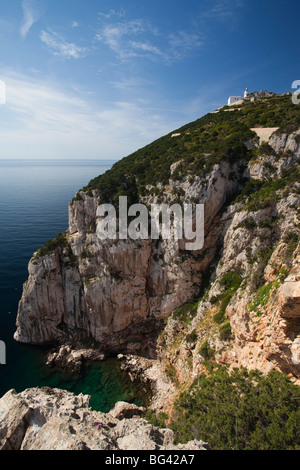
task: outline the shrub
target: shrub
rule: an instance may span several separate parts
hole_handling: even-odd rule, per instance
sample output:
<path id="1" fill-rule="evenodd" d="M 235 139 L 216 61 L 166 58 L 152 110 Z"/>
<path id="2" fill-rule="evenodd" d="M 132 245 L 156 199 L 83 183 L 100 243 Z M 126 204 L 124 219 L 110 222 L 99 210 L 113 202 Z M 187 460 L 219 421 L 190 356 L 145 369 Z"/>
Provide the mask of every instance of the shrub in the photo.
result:
<path id="1" fill-rule="evenodd" d="M 42 247 L 38 250 L 34 259 L 36 259 L 35 260 L 39 258 L 47 255 L 53 253 L 55 249 L 59 247 L 63 248 L 63 247 L 67 246 L 67 237 L 66 232 L 62 232 L 64 233 L 60 233 L 52 240 L 50 240 L 45 243 L 43 247 Z"/>
<path id="2" fill-rule="evenodd" d="M 245 219 L 238 225 L 237 229 L 238 228 L 245 228 L 249 230 L 253 230 L 258 227 L 253 217 L 249 217 Z"/>
<path id="3" fill-rule="evenodd" d="M 215 353 L 214 349 L 210 348 L 208 344 L 208 340 L 206 340 L 200 347 L 198 352 L 204 359 L 209 360 L 214 358 Z"/>
<path id="4" fill-rule="evenodd" d="M 196 330 L 194 329 L 191 333 L 186 336 L 186 342 L 189 343 L 193 344 L 197 342 L 197 338 L 198 338 Z"/>
<path id="5" fill-rule="evenodd" d="M 274 154 L 274 150 L 268 143 L 264 142 L 260 145 L 259 149 L 260 153 L 264 154 L 262 155 L 270 156 Z"/>
<path id="6" fill-rule="evenodd" d="M 256 299 L 249 308 L 250 311 L 253 311 L 257 313 L 261 313 L 258 309 L 258 307 L 262 306 L 262 307 L 266 306 L 269 300 L 270 294 L 271 291 L 274 286 L 272 282 L 263 286 L 258 289 Z"/>
<path id="7" fill-rule="evenodd" d="M 287 244 L 290 254 L 292 254 L 295 250 L 297 247 L 299 241 L 299 237 L 298 233 L 294 232 L 290 232 L 284 237 L 283 242 Z"/>
<path id="8" fill-rule="evenodd" d="M 176 442 L 187 442 L 194 439 L 200 439 L 208 442 L 212 450 L 300 450 L 300 388 L 290 382 L 289 378 L 276 371 L 272 371 L 266 377 L 258 371 L 234 370 L 230 375 L 224 367 L 220 367 L 207 377 L 203 375 L 193 385 L 190 389 L 180 395 L 176 402 L 171 427 L 175 433 Z"/>
<path id="9" fill-rule="evenodd" d="M 188 323 L 190 323 L 191 319 L 196 315 L 197 309 L 199 303 L 199 299 L 191 299 L 190 301 L 175 309 L 173 313 L 173 318 L 187 324 Z"/>
<path id="10" fill-rule="evenodd" d="M 221 325 L 220 332 L 220 339 L 223 341 L 228 340 L 232 338 L 232 332 L 230 323 L 228 320 L 222 327 Z"/>
<path id="11" fill-rule="evenodd" d="M 223 276 L 220 281 L 220 284 L 224 286 L 224 292 L 217 297 L 220 302 L 219 311 L 213 317 L 214 321 L 219 324 L 223 323 L 225 319 L 225 313 L 226 309 L 229 304 L 231 299 L 241 285 L 242 281 L 241 273 L 239 267 L 234 270 L 230 271 Z"/>

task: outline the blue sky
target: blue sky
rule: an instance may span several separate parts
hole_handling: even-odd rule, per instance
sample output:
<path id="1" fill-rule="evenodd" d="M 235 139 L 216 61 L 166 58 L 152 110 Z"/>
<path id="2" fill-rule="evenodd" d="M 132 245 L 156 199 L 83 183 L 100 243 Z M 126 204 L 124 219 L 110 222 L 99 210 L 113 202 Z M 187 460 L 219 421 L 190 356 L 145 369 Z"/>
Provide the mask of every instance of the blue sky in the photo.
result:
<path id="1" fill-rule="evenodd" d="M 295 0 L 129 0 L 125 2 L 110 0 L 0 0 L 0 81 L 6 85 L 6 104 L 0 104 L 0 158 L 60 158 L 119 159 L 163 135 L 225 104 L 229 95 L 241 95 L 246 87 L 251 91 L 262 89 L 279 92 L 291 91 L 292 81 L 300 79 L 299 64 L 299 27 L 300 1 Z"/>

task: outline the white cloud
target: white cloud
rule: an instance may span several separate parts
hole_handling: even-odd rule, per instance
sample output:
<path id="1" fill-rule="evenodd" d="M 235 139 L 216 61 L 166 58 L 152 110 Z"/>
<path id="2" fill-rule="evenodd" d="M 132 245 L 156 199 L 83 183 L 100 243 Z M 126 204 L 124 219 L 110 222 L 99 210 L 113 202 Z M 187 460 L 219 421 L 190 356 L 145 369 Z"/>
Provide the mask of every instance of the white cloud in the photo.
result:
<path id="1" fill-rule="evenodd" d="M 117 17 L 120 18 L 125 16 L 126 14 L 124 9 L 122 8 L 119 10 L 110 9 L 107 13 L 102 12 L 98 12 L 98 17 L 102 19 L 103 18 L 108 19 L 113 17 Z"/>
<path id="2" fill-rule="evenodd" d="M 238 9 L 244 7 L 244 0 L 216 0 L 213 6 L 202 12 L 199 18 L 204 20 L 208 19 L 217 20 L 223 22 L 225 22 L 230 29 L 236 22 L 236 16 Z"/>
<path id="3" fill-rule="evenodd" d="M 77 59 L 84 56 L 87 52 L 87 48 L 78 46 L 73 43 L 67 42 L 59 35 L 53 31 L 49 30 L 49 32 L 43 31 L 41 32 L 40 37 L 41 41 L 45 43 L 55 56 L 59 56 L 65 58 L 73 58 Z"/>
<path id="4" fill-rule="evenodd" d="M 116 54 L 119 59 L 124 60 L 146 57 L 155 60 L 161 60 L 168 63 L 184 59 L 188 55 L 197 50 L 202 46 L 202 42 L 198 33 L 193 33 L 181 31 L 175 33 L 161 32 L 156 28 L 142 19 L 127 20 L 112 22 L 111 14 L 101 15 L 101 25 L 95 38 L 111 49 Z"/>
<path id="5" fill-rule="evenodd" d="M 7 103 L 0 110 L 5 116 L 0 131 L 0 158 L 9 158 L 15 156 L 22 158 L 57 158 L 61 157 L 84 158 L 120 158 L 131 153 L 155 139 L 178 127 L 179 122 L 165 110 L 161 109 L 155 109 L 150 101 L 141 101 L 129 102 L 123 101 L 101 102 L 97 103 L 95 96 L 79 94 L 71 87 L 67 90 L 62 90 L 57 85 L 46 83 L 42 79 L 32 78 L 7 71 L 0 71 L 7 88 Z"/>
<path id="6" fill-rule="evenodd" d="M 134 37 L 145 32 L 145 27 L 143 21 L 139 19 L 127 22 L 123 22 L 105 24 L 96 36 L 97 40 L 102 42 L 106 45 L 117 54 L 119 58 L 124 59 L 137 55 L 130 44 L 130 38 Z"/>
<path id="7" fill-rule="evenodd" d="M 152 82 L 144 78 L 136 76 L 126 76 L 126 78 L 120 78 L 117 80 L 108 82 L 113 86 L 113 87 L 122 90 L 127 90 L 136 91 L 138 87 L 139 88 L 153 86 Z"/>
<path id="8" fill-rule="evenodd" d="M 80 24 L 76 21 L 73 21 L 71 25 L 72 28 L 77 28 L 79 25 Z"/>
<path id="9" fill-rule="evenodd" d="M 130 41 L 129 44 L 132 48 L 138 50 L 142 52 L 149 53 L 159 56 L 163 56 L 164 54 L 159 48 L 153 45 L 148 42 L 144 42 Z"/>
<path id="10" fill-rule="evenodd" d="M 35 0 L 23 0 L 22 2 L 23 16 L 23 20 L 22 25 L 20 31 L 21 36 L 26 37 L 26 36 L 33 25 L 35 23 L 40 19 L 44 12 L 43 6 L 43 2 L 39 2 Z"/>

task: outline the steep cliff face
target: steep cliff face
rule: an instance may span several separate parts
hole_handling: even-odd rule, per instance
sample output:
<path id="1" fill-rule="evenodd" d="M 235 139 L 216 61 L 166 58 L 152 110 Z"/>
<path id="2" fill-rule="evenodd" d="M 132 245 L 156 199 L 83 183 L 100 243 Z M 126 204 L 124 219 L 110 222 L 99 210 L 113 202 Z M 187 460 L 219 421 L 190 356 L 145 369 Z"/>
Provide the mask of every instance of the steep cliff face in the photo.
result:
<path id="1" fill-rule="evenodd" d="M 76 200 L 69 206 L 69 228 L 65 235 L 64 246 L 59 246 L 44 256 L 35 255 L 29 264 L 29 279 L 25 285 L 19 309 L 15 338 L 20 342 L 36 344 L 71 341 L 96 341 L 103 351 L 133 352 L 149 349 L 159 328 L 159 321 L 169 316 L 173 310 L 198 293 L 204 273 L 214 258 L 219 243 L 220 231 L 218 227 L 219 218 L 225 205 L 239 189 L 244 169 L 243 165 L 230 165 L 225 163 L 215 166 L 206 183 L 200 177 L 193 184 L 184 182 L 181 186 L 188 201 L 192 197 L 205 205 L 205 245 L 200 252 L 187 252 L 180 249 L 181 241 L 169 240 L 109 240 L 101 241 L 91 227 L 95 226 L 96 212 L 99 202 L 99 194 L 94 190 L 92 196 L 80 191 L 80 200 Z M 171 200 L 171 180 L 164 193 L 163 202 Z M 157 197 L 148 198 L 148 203 L 157 202 Z"/>
<path id="2" fill-rule="evenodd" d="M 175 310 L 159 339 L 160 357 L 169 363 L 179 382 L 191 382 L 212 364 L 223 364 L 233 367 L 245 367 L 249 369 L 258 369 L 266 373 L 274 369 L 290 375 L 293 381 L 300 384 L 300 320 L 299 297 L 300 281 L 299 182 L 299 165 L 300 151 L 298 141 L 299 132 L 289 135 L 273 135 L 264 151 L 269 152 L 249 162 L 248 171 L 252 179 L 244 190 L 222 215 L 220 221 L 223 226 L 223 244 L 220 258 L 204 296 L 198 299 L 195 305 L 187 304 L 184 308 Z"/>
<path id="3" fill-rule="evenodd" d="M 29 263 L 29 274 L 19 306 L 15 339 L 21 342 L 35 344 L 53 343 L 92 346 L 103 352 L 141 353 L 160 358 L 167 365 L 169 372 L 181 382 L 188 382 L 205 370 L 208 360 L 235 366 L 243 365 L 265 371 L 277 368 L 299 379 L 300 347 L 299 282 L 299 169 L 300 147 L 299 126 L 287 97 L 265 99 L 264 105 L 249 103 L 231 113 L 220 111 L 181 129 L 177 137 L 167 137 L 120 162 L 109 174 L 95 179 L 75 197 L 69 207 L 69 229 L 51 244 L 38 251 Z M 203 249 L 196 251 L 186 251 L 181 240 L 100 240 L 95 232 L 97 206 L 102 203 L 115 201 L 119 194 L 126 194 L 135 202 L 140 201 L 148 206 L 152 203 L 203 203 L 205 210 L 205 236 Z M 268 143 L 260 142 L 252 130 L 269 107 L 275 117 L 270 120 L 269 127 L 277 128 Z M 289 128 L 281 127 L 283 116 L 291 123 Z"/>

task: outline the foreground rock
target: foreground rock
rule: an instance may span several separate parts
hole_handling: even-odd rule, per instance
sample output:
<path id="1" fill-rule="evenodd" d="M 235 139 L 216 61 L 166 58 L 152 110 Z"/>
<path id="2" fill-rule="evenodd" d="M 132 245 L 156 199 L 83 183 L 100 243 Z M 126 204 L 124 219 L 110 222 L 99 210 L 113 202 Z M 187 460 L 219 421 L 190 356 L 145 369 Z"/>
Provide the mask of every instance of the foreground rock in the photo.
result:
<path id="1" fill-rule="evenodd" d="M 182 445 L 175 445 L 173 432 L 169 429 L 159 429 L 140 417 L 144 410 L 136 406 L 122 402 L 116 404 L 115 408 L 108 414 L 92 411 L 89 407 L 89 396 L 82 394 L 78 396 L 66 391 L 44 387 L 40 388 L 28 389 L 18 395 L 13 389 L 6 393 L 0 400 L 0 450 L 174 450 L 208 450 L 208 445 L 201 441 L 195 441 Z"/>

